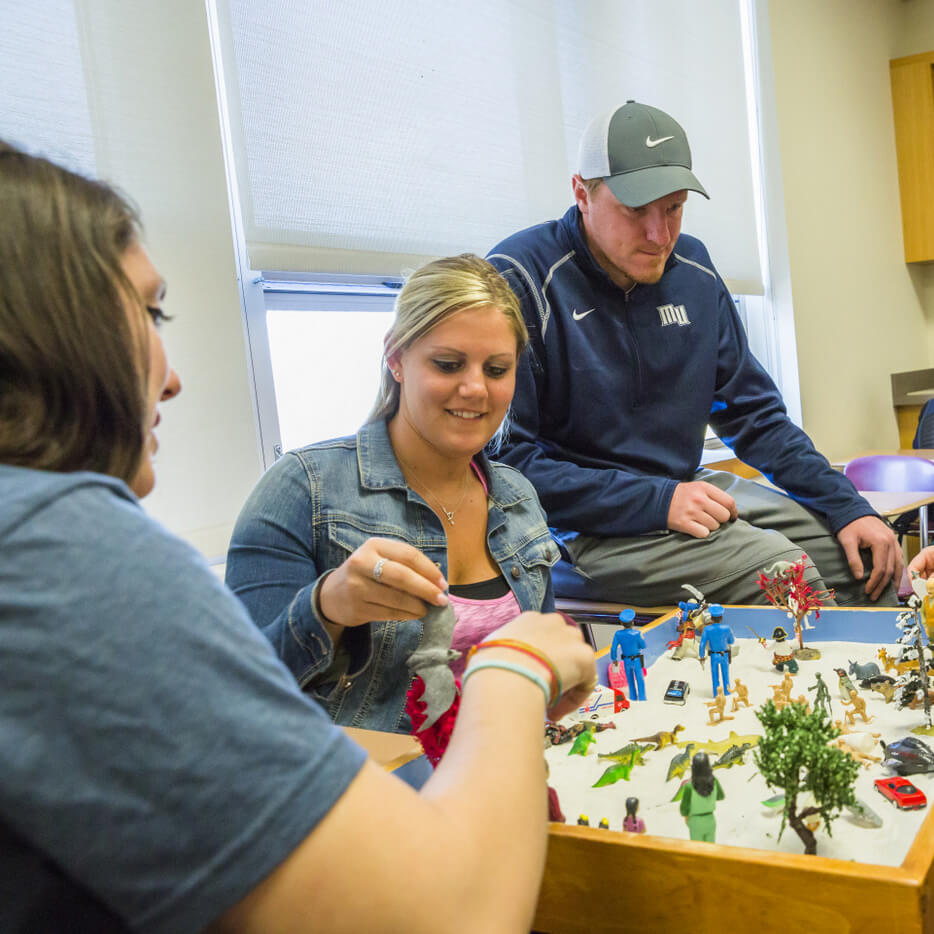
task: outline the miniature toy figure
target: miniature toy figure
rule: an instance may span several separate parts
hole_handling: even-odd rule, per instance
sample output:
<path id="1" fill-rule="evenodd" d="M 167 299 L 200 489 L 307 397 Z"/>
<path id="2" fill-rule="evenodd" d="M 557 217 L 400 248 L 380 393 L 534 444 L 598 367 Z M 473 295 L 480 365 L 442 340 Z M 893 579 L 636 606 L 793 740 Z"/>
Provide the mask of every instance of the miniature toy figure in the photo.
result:
<path id="1" fill-rule="evenodd" d="M 907 706 L 912 709 L 923 708 L 926 722 L 926 731 L 930 733 L 932 728 L 931 711 L 932 701 L 934 693 L 928 676 L 930 647 L 926 650 L 922 640 L 921 603 L 917 595 L 912 595 L 908 602 L 909 609 L 898 616 L 896 624 L 903 632 L 897 641 L 901 644 L 901 661 L 914 661 L 917 665 L 916 671 L 902 673 L 896 683 L 894 694 L 899 710 Z M 929 587 L 928 594 L 932 593 Z"/>
<path id="2" fill-rule="evenodd" d="M 548 795 L 548 821 L 555 822 L 565 823 L 566 819 L 560 807 L 559 799 L 556 790 L 546 782 L 550 777 L 550 768 L 546 757 L 545 762 L 546 784 Z"/>
<path id="3" fill-rule="evenodd" d="M 878 650 L 877 656 L 882 663 L 884 671 L 894 670 L 897 671 L 894 660 L 888 653 L 886 648 L 883 647 Z"/>
<path id="4" fill-rule="evenodd" d="M 617 662 L 622 660 L 625 670 L 625 674 L 630 690 L 630 700 L 646 701 L 645 688 L 643 677 L 644 669 L 643 653 L 646 646 L 640 630 L 634 628 L 635 611 L 627 608 L 618 615 L 623 628 L 615 633 L 612 643 L 610 657 Z"/>
<path id="5" fill-rule="evenodd" d="M 930 577 L 925 583 L 925 595 L 922 603 L 923 625 L 929 642 L 934 641 L 934 577 Z"/>
<path id="6" fill-rule="evenodd" d="M 819 651 L 811 648 L 805 649 L 803 641 L 803 630 L 814 628 L 807 622 L 809 613 L 813 610 L 817 619 L 820 615 L 820 609 L 825 599 L 833 597 L 833 590 L 814 591 L 804 578 L 804 574 L 809 567 L 807 554 L 802 554 L 801 561 L 793 563 L 778 562 L 761 572 L 758 581 L 759 585 L 772 605 L 784 610 L 792 621 L 799 648 L 796 654 L 799 659 L 807 658 L 812 659 L 821 657 Z"/>
<path id="7" fill-rule="evenodd" d="M 623 821 L 622 827 L 623 831 L 642 834 L 646 832 L 645 822 L 637 816 L 639 805 L 639 799 L 635 797 L 628 797 L 625 802 L 626 812 L 626 816 Z"/>
<path id="8" fill-rule="evenodd" d="M 635 765 L 645 765 L 644 752 L 651 751 L 652 747 L 648 745 L 640 746 L 637 742 L 632 742 L 611 753 L 598 753 L 598 758 L 603 759 L 610 759 L 620 763 L 628 762 L 631 758 Z"/>
<path id="9" fill-rule="evenodd" d="M 684 751 L 675 755 L 670 762 L 666 778 L 666 782 L 671 780 L 674 777 L 681 777 L 688 768 L 691 760 L 692 751 L 695 747 L 695 743 L 688 743 Z"/>
<path id="10" fill-rule="evenodd" d="M 746 742 L 741 745 L 733 745 L 727 751 L 722 754 L 712 767 L 713 769 L 722 768 L 730 769 L 734 766 L 743 764 L 745 752 L 752 748 L 750 743 Z"/>
<path id="11" fill-rule="evenodd" d="M 625 693 L 625 688 L 628 687 L 625 674 L 624 667 L 618 662 L 612 661 L 608 666 L 608 675 L 607 677 L 610 688 L 614 691 L 614 713 L 618 713 L 630 707 L 630 703 Z"/>
<path id="12" fill-rule="evenodd" d="M 816 672 L 816 684 L 807 688 L 808 692 L 816 690 L 816 694 L 814 702 L 814 709 L 822 711 L 829 717 L 832 715 L 831 704 L 830 691 L 820 672 Z"/>
<path id="13" fill-rule="evenodd" d="M 594 788 L 603 787 L 614 784 L 620 780 L 629 781 L 632 770 L 637 763 L 643 764 L 640 753 L 634 748 L 627 760 L 618 760 L 612 765 L 608 767 L 593 785 Z M 603 758 L 616 758 L 610 755 Z"/>
<path id="14" fill-rule="evenodd" d="M 874 717 L 866 714 L 866 703 L 865 699 L 859 696 L 855 688 L 850 693 L 850 701 L 841 701 L 843 706 L 850 706 L 853 708 L 847 711 L 845 717 L 846 721 L 851 725 L 855 725 L 855 716 L 858 714 L 865 723 L 869 723 Z"/>
<path id="15" fill-rule="evenodd" d="M 850 698 L 852 692 L 856 690 L 856 686 L 844 669 L 840 668 L 833 669 L 838 676 L 838 684 L 841 700 L 845 702 Z"/>
<path id="16" fill-rule="evenodd" d="M 609 830 L 609 822 L 608 818 L 603 817 L 600 821 L 598 825 L 599 829 Z"/>
<path id="17" fill-rule="evenodd" d="M 595 735 L 595 731 L 592 724 L 585 724 L 585 729 L 580 732 L 575 738 L 568 755 L 577 755 L 586 756 L 588 752 L 590 745 L 596 741 Z"/>
<path id="18" fill-rule="evenodd" d="M 877 763 L 882 761 L 881 757 L 870 754 L 879 747 L 877 737 L 881 734 L 871 734 L 867 732 L 843 732 L 829 743 L 848 754 L 856 761 L 867 768 L 872 763 Z"/>
<path id="19" fill-rule="evenodd" d="M 609 729 L 616 729 L 616 724 L 611 721 L 603 722 L 578 722 L 569 727 L 549 721 L 544 725 L 545 746 L 563 744 L 572 741 L 585 730 L 591 730 L 596 733 Z"/>
<path id="20" fill-rule="evenodd" d="M 705 702 L 708 709 L 708 723 L 712 725 L 727 720 L 731 720 L 735 718 L 724 713 L 726 701 L 726 697 L 723 693 L 722 687 L 719 687 L 714 701 L 710 702 Z"/>
<path id="21" fill-rule="evenodd" d="M 691 769 L 691 779 L 682 785 L 674 799 L 680 802 L 680 813 L 684 817 L 689 830 L 690 839 L 714 843 L 716 834 L 716 822 L 714 813 L 717 801 L 724 799 L 725 795 L 718 779 L 714 776 L 707 754 L 699 751 L 693 758 Z"/>
<path id="22" fill-rule="evenodd" d="M 901 776 L 934 772 L 934 751 L 923 741 L 913 736 L 909 736 L 890 744 L 880 743 L 884 754 L 883 766 Z"/>
<path id="23" fill-rule="evenodd" d="M 882 696 L 887 704 L 892 702 L 895 694 L 895 680 L 885 675 L 881 675 L 876 678 L 870 680 L 868 685 L 871 691 L 878 693 Z"/>
<path id="24" fill-rule="evenodd" d="M 698 659 L 703 662 L 705 655 L 705 650 L 709 652 L 711 663 L 712 692 L 715 697 L 722 684 L 724 694 L 728 694 L 730 653 L 730 647 L 735 640 L 731 629 L 723 620 L 724 611 L 721 604 L 713 604 L 708 609 L 711 622 L 704 627 L 698 651 Z"/>
<path id="25" fill-rule="evenodd" d="M 791 702 L 791 692 L 794 686 L 793 679 L 790 672 L 786 671 L 781 683 L 770 685 L 773 692 L 773 703 L 780 709 Z"/>
<path id="26" fill-rule="evenodd" d="M 773 642 L 772 649 L 773 653 L 772 664 L 777 671 L 782 672 L 786 670 L 792 674 L 797 674 L 799 667 L 795 658 L 794 647 L 787 640 L 788 634 L 782 626 L 775 626 L 772 635 Z M 767 649 L 766 640 L 748 626 L 763 647 Z"/>
<path id="27" fill-rule="evenodd" d="M 670 659 L 679 660 L 686 658 L 698 658 L 698 638 L 705 624 L 704 614 L 708 605 L 703 595 L 690 585 L 683 585 L 683 589 L 689 590 L 695 597 L 695 601 L 682 601 L 678 603 L 679 613 L 679 620 L 677 626 L 678 638 L 667 643 L 666 648 L 673 649 Z"/>
<path id="28" fill-rule="evenodd" d="M 665 746 L 675 744 L 676 740 L 677 734 L 686 728 L 681 724 L 676 724 L 671 731 L 660 731 L 649 736 L 639 738 L 632 741 L 634 743 L 652 743 L 656 750 L 664 748 Z"/>
<path id="29" fill-rule="evenodd" d="M 708 740 L 704 742 L 696 742 L 696 750 L 706 752 L 710 755 L 720 755 L 725 752 L 733 745 L 741 745 L 748 742 L 752 747 L 756 745 L 760 738 L 760 734 L 747 734 L 741 735 L 737 734 L 735 730 L 731 729 L 727 738 L 716 740 Z"/>
<path id="30" fill-rule="evenodd" d="M 696 604 L 682 601 L 678 603 L 679 614 L 676 629 L 678 637 L 666 643 L 666 649 L 673 650 L 670 656 L 673 660 L 681 660 L 686 657 L 697 657 L 697 651 L 696 628 L 691 615 L 696 608 Z"/>
<path id="31" fill-rule="evenodd" d="M 803 843 L 807 854 L 816 854 L 817 843 L 813 830 L 808 827 L 814 816 L 819 814 L 828 830 L 843 806 L 854 803 L 853 786 L 860 767 L 849 755 L 828 745 L 837 735 L 837 731 L 821 709 L 810 713 L 801 704 L 793 703 L 779 711 L 771 701 L 767 701 L 755 714 L 765 730 L 753 756 L 762 776 L 770 787 L 784 792 L 785 798 L 779 840 L 787 824 L 791 825 Z M 807 794 L 813 795 L 813 803 L 807 803 Z"/>
<path id="32" fill-rule="evenodd" d="M 857 680 L 862 682 L 881 674 L 879 667 L 875 662 L 870 662 L 859 664 L 849 659 L 848 673 Z"/>
<path id="33" fill-rule="evenodd" d="M 577 823 L 580 827 L 581 826 L 589 827 L 589 816 L 583 813 L 578 816 Z"/>
<path id="34" fill-rule="evenodd" d="M 733 685 L 732 706 L 731 711 L 737 712 L 740 702 L 747 707 L 751 706 L 748 696 L 748 688 L 737 676 Z"/>
<path id="35" fill-rule="evenodd" d="M 804 707 L 809 714 L 811 711 L 811 707 L 808 698 L 804 695 L 799 695 L 798 697 L 790 700 L 791 703 L 796 703 Z"/>

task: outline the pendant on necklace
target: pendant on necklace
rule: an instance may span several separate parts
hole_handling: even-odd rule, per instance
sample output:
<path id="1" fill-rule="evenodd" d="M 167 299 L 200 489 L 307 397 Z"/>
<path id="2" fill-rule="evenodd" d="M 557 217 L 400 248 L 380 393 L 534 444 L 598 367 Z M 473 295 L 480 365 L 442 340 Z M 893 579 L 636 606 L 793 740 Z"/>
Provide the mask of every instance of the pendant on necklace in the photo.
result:
<path id="1" fill-rule="evenodd" d="M 442 510 L 445 514 L 449 522 L 453 527 L 454 523 L 454 512 L 446 509 L 442 506 Z"/>

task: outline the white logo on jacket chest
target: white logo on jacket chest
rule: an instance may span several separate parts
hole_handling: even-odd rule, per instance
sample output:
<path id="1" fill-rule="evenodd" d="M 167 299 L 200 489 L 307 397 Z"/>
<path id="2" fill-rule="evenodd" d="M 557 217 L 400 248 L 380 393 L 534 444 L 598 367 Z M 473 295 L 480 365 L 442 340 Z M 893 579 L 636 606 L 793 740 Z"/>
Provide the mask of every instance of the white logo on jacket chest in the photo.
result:
<path id="1" fill-rule="evenodd" d="M 656 306 L 660 317 L 660 322 L 662 326 L 676 324 L 680 326 L 688 325 L 691 323 L 687 315 L 685 305 L 680 305 L 667 304 L 662 306 Z"/>

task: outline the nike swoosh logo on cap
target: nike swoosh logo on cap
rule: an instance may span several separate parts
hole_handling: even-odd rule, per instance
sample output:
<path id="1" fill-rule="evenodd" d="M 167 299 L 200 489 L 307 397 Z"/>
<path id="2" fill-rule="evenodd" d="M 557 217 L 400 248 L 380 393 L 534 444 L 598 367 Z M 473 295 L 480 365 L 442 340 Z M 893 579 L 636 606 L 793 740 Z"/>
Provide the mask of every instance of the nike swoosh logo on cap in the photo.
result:
<path id="1" fill-rule="evenodd" d="M 674 136 L 668 136 L 657 139 L 654 140 L 647 136 L 646 140 L 646 144 L 647 148 L 653 148 L 658 145 L 666 141 L 674 139 Z"/>
<path id="2" fill-rule="evenodd" d="M 582 313 L 578 313 L 576 309 L 572 310 L 572 316 L 575 321 L 580 321 L 586 317 L 596 309 L 592 308 Z"/>

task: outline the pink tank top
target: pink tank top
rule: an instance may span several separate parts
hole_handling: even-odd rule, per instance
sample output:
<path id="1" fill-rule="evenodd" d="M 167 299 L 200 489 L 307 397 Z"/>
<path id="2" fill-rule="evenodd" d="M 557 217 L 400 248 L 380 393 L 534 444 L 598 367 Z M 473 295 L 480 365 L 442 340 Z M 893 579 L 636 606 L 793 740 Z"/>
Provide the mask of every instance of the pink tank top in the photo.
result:
<path id="1" fill-rule="evenodd" d="M 463 654 L 451 663 L 451 669 L 457 677 L 461 676 L 466 666 L 466 657 L 470 648 L 477 644 L 498 628 L 517 617 L 521 611 L 514 594 L 510 591 L 501 597 L 490 600 L 476 600 L 449 594 L 449 599 L 455 614 L 456 622 L 452 639 L 452 647 Z"/>
<path id="2" fill-rule="evenodd" d="M 451 669 L 457 677 L 461 677 L 466 666 L 466 657 L 469 650 L 491 633 L 519 615 L 521 610 L 514 595 L 511 590 L 500 597 L 489 599 L 473 599 L 449 593 L 448 597 L 456 618 L 456 622 L 452 638 L 452 648 L 461 652 L 461 656 L 451 663 Z M 488 487 L 484 476 L 478 464 L 472 460 L 471 466 L 483 486 L 484 492 L 488 494 Z"/>

